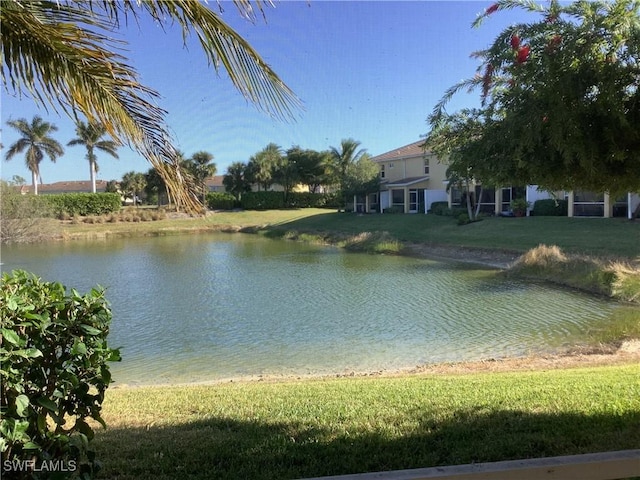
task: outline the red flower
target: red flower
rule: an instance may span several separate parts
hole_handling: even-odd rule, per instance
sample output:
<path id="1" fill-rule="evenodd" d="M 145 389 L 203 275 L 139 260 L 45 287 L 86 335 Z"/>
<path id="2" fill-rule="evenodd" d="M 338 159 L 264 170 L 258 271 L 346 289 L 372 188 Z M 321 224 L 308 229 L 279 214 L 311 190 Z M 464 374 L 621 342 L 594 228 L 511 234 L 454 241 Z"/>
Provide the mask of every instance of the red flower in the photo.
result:
<path id="1" fill-rule="evenodd" d="M 492 75 L 494 71 L 494 67 L 492 64 L 488 64 L 486 68 L 485 73 L 482 79 L 483 79 L 483 97 L 487 97 L 489 92 L 492 80 Z"/>
<path id="2" fill-rule="evenodd" d="M 528 45 L 524 45 L 518 49 L 516 59 L 516 63 L 520 64 L 524 63 L 529 57 L 530 52 L 530 48 Z"/>
<path id="3" fill-rule="evenodd" d="M 558 18 L 556 14 L 550 14 L 550 15 L 546 17 L 545 22 L 548 23 L 554 23 L 557 19 Z"/>
<path id="4" fill-rule="evenodd" d="M 498 4 L 492 4 L 491 6 L 486 9 L 486 15 L 489 15 L 497 11 L 499 7 Z"/>
<path id="5" fill-rule="evenodd" d="M 513 34 L 510 41 L 510 44 L 513 50 L 518 50 L 518 49 L 520 46 L 520 38 L 517 34 Z"/>

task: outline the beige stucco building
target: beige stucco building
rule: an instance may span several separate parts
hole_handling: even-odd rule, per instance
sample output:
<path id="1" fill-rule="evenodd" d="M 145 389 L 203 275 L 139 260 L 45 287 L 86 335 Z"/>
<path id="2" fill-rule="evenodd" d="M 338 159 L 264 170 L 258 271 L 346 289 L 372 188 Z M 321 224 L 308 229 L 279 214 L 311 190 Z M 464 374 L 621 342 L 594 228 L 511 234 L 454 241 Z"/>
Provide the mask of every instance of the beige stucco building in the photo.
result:
<path id="1" fill-rule="evenodd" d="M 424 150 L 424 141 L 421 140 L 370 158 L 379 165 L 380 177 L 380 192 L 354 199 L 354 211 L 369 212 L 400 211 L 406 213 L 427 213 L 434 201 L 447 201 L 449 206 L 460 204 L 462 200 L 461 192 L 455 188 L 447 189 L 448 183 L 446 174 L 447 165 L 430 152 Z M 634 213 L 640 210 L 640 193 L 629 193 L 615 199 L 607 193 L 595 193 L 574 191 L 549 193 L 538 189 L 535 185 L 518 187 L 488 188 L 481 189 L 479 185 L 474 185 L 474 198 L 479 200 L 481 209 L 484 213 L 499 215 L 509 211 L 511 199 L 526 198 L 532 208 L 537 199 L 554 198 L 568 200 L 568 216 L 615 217 L 613 216 L 633 218 Z"/>
<path id="2" fill-rule="evenodd" d="M 380 191 L 369 195 L 356 201 L 355 210 L 367 212 L 377 211 L 382 212 L 389 209 L 399 210 L 405 213 L 426 213 L 434 201 L 447 201 L 446 180 L 446 174 L 447 166 L 439 161 L 437 157 L 429 152 L 425 152 L 423 146 L 425 141 L 421 140 L 371 158 L 371 160 L 379 165 L 380 173 Z"/>

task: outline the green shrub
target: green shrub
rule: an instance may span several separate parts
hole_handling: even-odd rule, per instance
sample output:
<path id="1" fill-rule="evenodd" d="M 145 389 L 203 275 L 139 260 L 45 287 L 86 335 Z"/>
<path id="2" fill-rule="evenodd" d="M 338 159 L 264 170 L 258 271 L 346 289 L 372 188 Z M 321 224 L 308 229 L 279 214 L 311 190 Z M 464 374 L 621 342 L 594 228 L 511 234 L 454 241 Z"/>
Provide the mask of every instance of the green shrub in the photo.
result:
<path id="1" fill-rule="evenodd" d="M 210 192 L 206 194 L 206 199 L 207 207 L 211 210 L 232 210 L 236 205 L 236 200 L 234 196 L 230 193 L 224 192 Z"/>
<path id="2" fill-rule="evenodd" d="M 434 202 L 431 204 L 430 213 L 432 213 L 436 215 L 444 215 L 444 211 L 448 209 L 448 202 L 446 201 L 437 201 L 439 202 Z"/>
<path id="3" fill-rule="evenodd" d="M 320 208 L 325 206 L 326 202 L 326 195 L 321 193 L 301 192 L 290 192 L 287 198 L 286 207 L 293 208 Z"/>
<path id="4" fill-rule="evenodd" d="M 21 195 L 19 189 L 3 181 L 0 181 L 0 242 L 4 243 L 33 241 L 46 232 L 45 223 L 43 218 L 51 216 L 51 210 L 49 205 L 44 201 L 42 196 L 28 195 Z"/>
<path id="5" fill-rule="evenodd" d="M 470 223 L 471 223 L 471 221 L 469 215 L 466 213 L 462 213 L 458 215 L 457 220 L 457 224 L 463 226 L 461 225 L 466 225 Z"/>
<path id="6" fill-rule="evenodd" d="M 121 207 L 121 199 L 119 194 L 115 193 L 65 193 L 61 194 L 43 195 L 42 197 L 50 206 L 55 216 L 59 218 L 63 215 L 71 216 L 78 215 L 84 216 L 95 215 L 102 215 L 119 211 Z"/>
<path id="7" fill-rule="evenodd" d="M 242 208 L 249 210 L 257 210 L 280 209 L 285 208 L 285 203 L 284 192 L 268 191 L 262 191 L 258 192 L 249 192 L 242 194 L 241 203 Z"/>
<path id="8" fill-rule="evenodd" d="M 342 205 L 343 199 L 341 195 L 337 192 L 333 193 L 323 193 L 321 198 L 318 199 L 318 203 L 315 208 L 338 208 Z"/>
<path id="9" fill-rule="evenodd" d="M 51 477 L 50 468 L 57 470 L 56 479 L 76 475 L 90 479 L 98 468 L 94 453 L 88 446 L 95 433 L 86 419 L 92 419 L 105 426 L 100 414 L 105 391 L 112 379 L 106 362 L 120 360 L 119 350 L 108 348 L 106 340 L 112 315 L 102 289 L 95 289 L 83 296 L 72 290 L 68 294 L 63 284 L 44 282 L 26 271 L 15 271 L 10 274 L 3 274 L 0 286 L 0 323 L 1 343 L 0 352 L 2 395 L 0 430 L 0 448 L 3 460 L 2 472 L 12 478 L 34 479 Z"/>
<path id="10" fill-rule="evenodd" d="M 404 209 L 403 207 L 395 206 L 391 206 L 393 207 L 388 207 L 384 209 L 383 208 L 383 213 L 396 214 L 404 213 Z"/>
<path id="11" fill-rule="evenodd" d="M 566 200 L 544 199 L 535 201 L 532 214 L 535 216 L 568 216 L 568 203 Z"/>
<path id="12" fill-rule="evenodd" d="M 467 209 L 463 207 L 454 207 L 450 208 L 442 209 L 442 211 L 441 215 L 445 216 L 458 217 L 463 214 L 467 214 L 468 215 Z"/>

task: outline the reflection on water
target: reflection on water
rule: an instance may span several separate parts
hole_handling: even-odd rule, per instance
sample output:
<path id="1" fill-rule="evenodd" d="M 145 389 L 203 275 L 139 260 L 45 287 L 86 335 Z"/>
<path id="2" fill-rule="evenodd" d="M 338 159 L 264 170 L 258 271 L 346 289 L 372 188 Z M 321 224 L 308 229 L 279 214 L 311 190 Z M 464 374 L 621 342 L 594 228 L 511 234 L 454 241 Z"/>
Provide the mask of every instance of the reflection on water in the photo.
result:
<path id="1" fill-rule="evenodd" d="M 407 367 L 427 363 L 519 355 L 556 346 L 571 339 L 615 309 L 615 304 L 547 286 L 526 284 L 503 279 L 493 271 L 461 265 L 389 256 L 346 253 L 334 248 L 265 239 L 254 235 L 211 234 L 3 247 L 4 270 L 21 268 L 85 292 L 98 283 L 105 287 L 114 313 L 109 345 L 122 347 L 124 362 L 112 366 L 115 380 L 125 383 L 156 383 L 202 381 L 247 375 L 325 373 Z"/>

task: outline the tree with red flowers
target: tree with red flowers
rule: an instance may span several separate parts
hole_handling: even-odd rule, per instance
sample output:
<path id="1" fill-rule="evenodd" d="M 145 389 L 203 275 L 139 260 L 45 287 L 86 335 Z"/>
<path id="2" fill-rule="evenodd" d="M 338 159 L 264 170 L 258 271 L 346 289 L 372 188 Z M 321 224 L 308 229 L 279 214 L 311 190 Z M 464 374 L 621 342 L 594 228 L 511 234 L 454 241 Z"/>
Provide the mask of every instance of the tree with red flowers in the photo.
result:
<path id="1" fill-rule="evenodd" d="M 628 191 L 640 191 L 640 2 L 636 0 L 582 1 L 566 5 L 555 0 L 543 5 L 524 0 L 499 0 L 477 18 L 474 27 L 504 10 L 520 8 L 539 16 L 537 21 L 513 25 L 502 31 L 488 49 L 476 54 L 481 61 L 476 77 L 449 88 L 429 118 L 432 130 L 428 138 L 437 143 L 437 134 L 452 117 L 444 110 L 448 100 L 461 89 L 477 87 L 481 90 L 482 108 L 477 117 L 485 127 L 472 138 L 475 147 L 464 149 L 475 154 L 483 152 L 482 163 L 494 164 L 472 171 L 477 181 L 534 184 L 550 190 L 579 189 L 616 194 Z M 466 164 L 478 164 L 480 159 L 464 159 Z M 489 179 L 482 179 L 486 172 L 493 172 Z"/>

